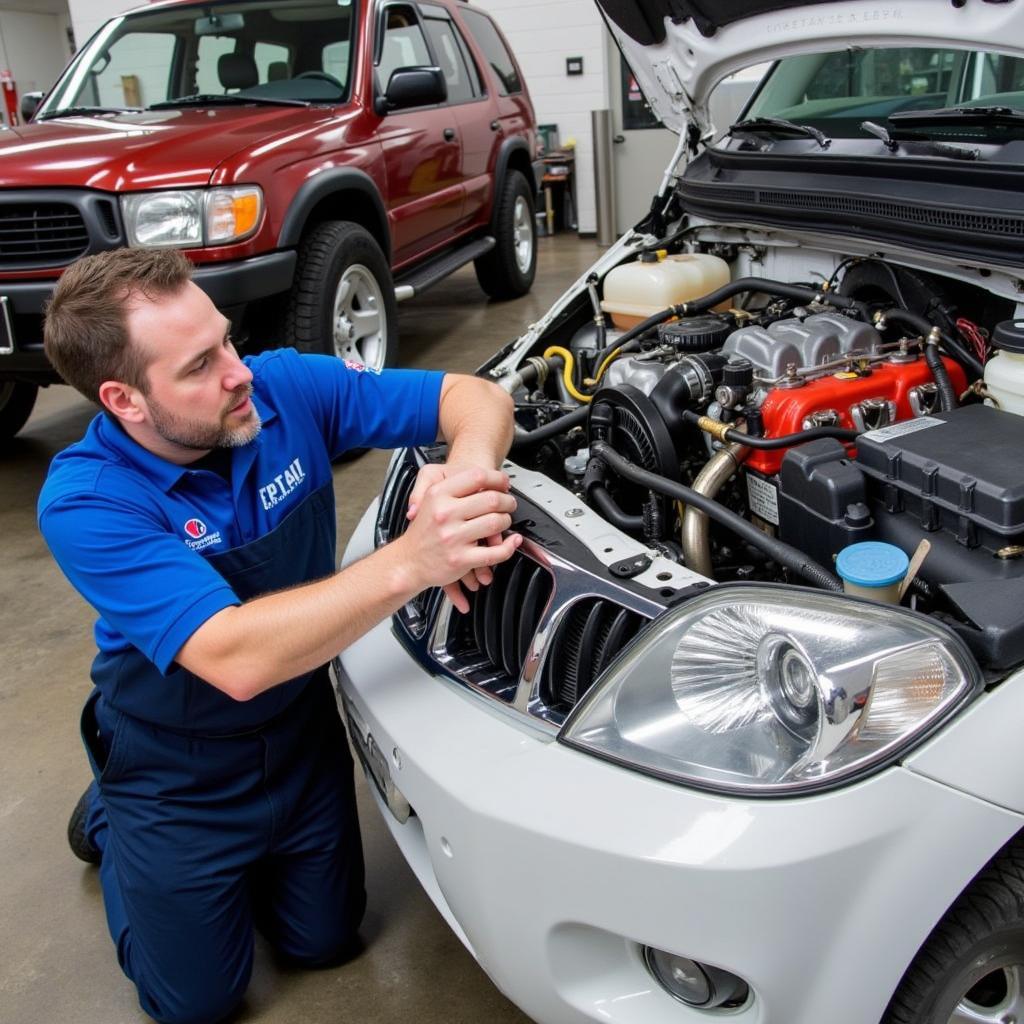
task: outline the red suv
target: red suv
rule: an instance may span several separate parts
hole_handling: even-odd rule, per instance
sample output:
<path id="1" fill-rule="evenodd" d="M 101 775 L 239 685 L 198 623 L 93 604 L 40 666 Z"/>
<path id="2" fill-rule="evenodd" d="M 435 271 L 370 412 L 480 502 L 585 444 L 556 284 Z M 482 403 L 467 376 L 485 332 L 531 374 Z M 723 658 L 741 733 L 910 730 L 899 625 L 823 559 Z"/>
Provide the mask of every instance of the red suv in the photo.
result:
<path id="1" fill-rule="evenodd" d="M 22 110 L 32 123 L 0 133 L 0 437 L 14 435 L 29 417 L 39 385 L 58 380 L 41 351 L 41 313 L 60 270 L 86 253 L 122 246 L 183 248 L 196 263 L 195 280 L 235 322 L 239 338 L 251 348 L 284 343 L 381 367 L 397 361 L 396 301 L 411 297 L 472 259 L 482 289 L 496 299 L 528 292 L 535 274 L 535 118 L 524 80 L 501 34 L 487 15 L 463 2 L 388 0 L 169 0 L 110 20 L 76 56 L 47 96 L 26 95 Z"/>

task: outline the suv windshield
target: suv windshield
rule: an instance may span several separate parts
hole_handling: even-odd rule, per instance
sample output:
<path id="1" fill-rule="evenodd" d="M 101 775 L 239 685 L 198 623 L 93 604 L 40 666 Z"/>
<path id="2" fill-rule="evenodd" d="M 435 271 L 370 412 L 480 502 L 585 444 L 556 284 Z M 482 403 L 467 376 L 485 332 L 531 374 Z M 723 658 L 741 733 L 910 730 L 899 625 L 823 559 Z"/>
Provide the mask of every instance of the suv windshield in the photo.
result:
<path id="1" fill-rule="evenodd" d="M 778 118 L 818 128 L 830 137 L 864 137 L 860 125 L 866 120 L 877 122 L 899 112 L 957 107 L 999 107 L 1024 110 L 1024 59 L 991 52 L 928 48 L 881 48 L 838 51 L 784 58 L 773 67 L 746 114 L 748 118 Z M 947 133 L 941 123 L 921 129 L 928 134 Z M 970 134 L 984 134 L 984 126 L 973 125 Z"/>
<path id="2" fill-rule="evenodd" d="M 356 23 L 353 0 L 304 0 L 300 3 L 283 3 L 278 0 L 177 6 L 116 18 L 106 24 L 73 61 L 39 112 L 36 119 L 86 107 L 117 110 L 172 106 L 181 98 L 191 98 L 189 106 L 207 96 L 212 104 L 231 96 L 235 101 L 336 103 L 347 98 L 350 78 L 352 27 Z"/>

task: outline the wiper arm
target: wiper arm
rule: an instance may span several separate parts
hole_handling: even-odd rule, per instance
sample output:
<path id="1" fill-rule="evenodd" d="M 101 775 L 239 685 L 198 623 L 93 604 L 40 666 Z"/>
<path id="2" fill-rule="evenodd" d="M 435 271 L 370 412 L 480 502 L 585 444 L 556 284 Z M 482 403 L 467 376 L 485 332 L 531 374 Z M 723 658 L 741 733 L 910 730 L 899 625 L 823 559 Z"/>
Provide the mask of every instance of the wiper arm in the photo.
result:
<path id="1" fill-rule="evenodd" d="M 890 132 L 883 126 L 866 120 L 860 124 L 861 129 L 878 138 L 890 152 L 894 153 L 901 149 L 897 137 L 906 142 L 910 142 L 920 151 L 931 154 L 961 160 L 977 160 L 981 152 L 976 148 L 947 143 L 936 140 L 918 138 L 914 134 Z"/>
<path id="2" fill-rule="evenodd" d="M 91 106 L 70 106 L 45 112 L 34 119 L 39 121 L 68 116 L 80 116 L 104 114 L 139 113 L 143 111 L 141 107 L 113 107 Z"/>
<path id="3" fill-rule="evenodd" d="M 1024 127 L 1024 112 L 1007 106 L 981 106 L 977 107 L 955 106 L 933 109 L 900 111 L 890 114 L 887 119 L 893 126 L 910 127 L 936 125 L 965 126 L 977 125 L 981 126 Z"/>
<path id="4" fill-rule="evenodd" d="M 152 110 L 168 109 L 191 106 L 238 105 L 300 106 L 305 107 L 310 106 L 310 101 L 297 99 L 235 94 L 213 94 L 197 93 L 151 104 L 147 109 Z"/>
<path id="5" fill-rule="evenodd" d="M 733 124 L 728 130 L 728 134 L 766 134 L 793 135 L 812 138 L 818 143 L 821 148 L 826 149 L 831 145 L 831 139 L 818 129 L 808 125 L 804 125 L 782 119 L 767 117 L 759 117 L 744 120 Z"/>

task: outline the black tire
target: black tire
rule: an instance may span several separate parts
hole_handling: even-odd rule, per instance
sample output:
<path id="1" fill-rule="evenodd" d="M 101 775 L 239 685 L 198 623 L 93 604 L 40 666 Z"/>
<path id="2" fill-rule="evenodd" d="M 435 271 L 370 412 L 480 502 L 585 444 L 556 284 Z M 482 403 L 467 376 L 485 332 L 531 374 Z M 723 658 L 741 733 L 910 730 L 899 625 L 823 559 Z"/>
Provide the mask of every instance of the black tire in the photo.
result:
<path id="1" fill-rule="evenodd" d="M 992 1021 L 1024 1021 L 1024 857 L 1024 839 L 1018 838 L 1010 842 L 971 883 L 941 920 L 906 971 L 881 1024 L 948 1024 L 952 1020 Z"/>
<path id="2" fill-rule="evenodd" d="M 38 385 L 19 381 L 8 381 L 0 380 L 0 439 L 4 440 L 14 437 L 26 423 L 33 409 L 38 393 Z"/>
<path id="3" fill-rule="evenodd" d="M 358 224 L 345 221 L 326 221 L 315 226 L 306 235 L 300 245 L 295 277 L 288 299 L 285 317 L 285 341 L 302 352 L 334 355 L 362 363 L 377 369 L 396 365 L 398 361 L 397 309 L 390 269 L 381 248 L 371 234 Z M 376 311 L 383 321 L 376 333 L 379 337 L 359 336 L 360 326 L 346 316 L 336 332 L 334 312 L 340 286 L 346 278 L 353 287 L 352 298 L 343 300 L 349 315 Z M 346 324 L 355 326 L 356 335 L 346 335 Z"/>
<path id="4" fill-rule="evenodd" d="M 500 193 L 496 198 L 495 233 L 496 245 L 492 250 L 475 260 L 476 275 L 481 288 L 492 298 L 501 300 L 519 297 L 530 291 L 536 272 L 537 247 L 534 194 L 525 176 L 519 171 L 509 170 L 506 175 Z M 528 233 L 528 258 L 516 247 L 526 241 L 523 231 Z"/>

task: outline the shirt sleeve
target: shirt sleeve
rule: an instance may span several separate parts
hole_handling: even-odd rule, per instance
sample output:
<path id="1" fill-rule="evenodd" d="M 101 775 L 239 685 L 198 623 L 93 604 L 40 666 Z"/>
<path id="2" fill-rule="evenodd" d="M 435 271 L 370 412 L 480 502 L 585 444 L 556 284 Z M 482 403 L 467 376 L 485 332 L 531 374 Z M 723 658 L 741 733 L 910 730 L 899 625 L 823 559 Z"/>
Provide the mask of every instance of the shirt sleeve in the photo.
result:
<path id="1" fill-rule="evenodd" d="M 439 426 L 438 415 L 443 372 L 406 369 L 371 370 L 334 357 L 288 352 L 286 359 L 294 381 L 306 399 L 321 429 L 332 459 L 349 449 L 362 447 L 389 448 L 429 444 L 437 439 Z"/>
<path id="2" fill-rule="evenodd" d="M 40 527 L 58 565 L 75 589 L 94 607 L 104 622 L 153 662 L 166 675 L 183 643 L 210 617 L 226 607 L 242 603 L 233 590 L 207 561 L 166 530 L 157 516 L 140 506 L 95 492 L 62 496 L 40 514 Z"/>

